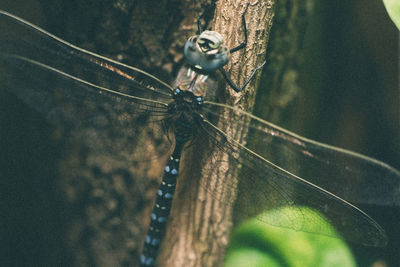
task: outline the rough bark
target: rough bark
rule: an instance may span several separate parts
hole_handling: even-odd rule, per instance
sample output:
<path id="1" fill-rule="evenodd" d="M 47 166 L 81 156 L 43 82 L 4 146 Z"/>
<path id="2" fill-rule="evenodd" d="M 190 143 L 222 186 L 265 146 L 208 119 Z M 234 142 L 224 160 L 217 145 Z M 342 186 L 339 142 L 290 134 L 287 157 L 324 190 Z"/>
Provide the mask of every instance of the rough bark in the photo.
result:
<path id="1" fill-rule="evenodd" d="M 271 41 L 268 50 L 268 63 L 264 69 L 261 79 L 261 84 L 257 96 L 256 106 L 254 111 L 255 115 L 268 120 L 279 125 L 285 124 L 289 121 L 294 118 L 292 109 L 294 102 L 301 92 L 299 84 L 299 79 L 302 60 L 303 60 L 301 51 L 308 18 L 313 11 L 314 0 L 301 1 L 285 0 L 281 0 L 277 2 L 275 15 L 274 26 L 271 31 Z M 298 122 L 299 128 L 302 122 Z"/>
<path id="2" fill-rule="evenodd" d="M 49 126 L 30 110 L 16 105 L 2 94 L 1 114 L 2 154 L 8 156 L 2 160 L 3 179 L 2 194 L 3 211 L 4 223 L 1 234 L 4 264 L 23 265 L 55 266 L 61 263 L 70 266 L 133 266 L 137 261 L 149 218 L 149 214 L 165 160 L 156 160 L 141 170 L 112 159 L 94 163 L 87 160 L 87 152 L 76 143 L 63 140 L 56 144 L 43 143 L 45 135 L 49 139 L 55 132 L 40 133 Z M 20 16 L 77 45 L 146 70 L 167 81 L 172 81 L 182 59 L 182 46 L 186 39 L 195 32 L 195 19 L 212 0 L 195 1 L 187 0 L 175 1 L 157 0 L 139 1 L 125 0 L 93 1 L 30 0 L 5 6 L 9 1 L 2 2 L 0 7 Z M 268 61 L 261 82 L 263 86 L 257 95 L 255 112 L 262 117 L 279 124 L 291 119 L 285 115 L 292 112 L 291 104 L 300 91 L 297 82 L 299 66 L 298 54 L 306 18 L 314 1 L 279 0 L 276 6 L 275 19 L 268 50 Z M 176 259 L 181 264 L 201 264 L 213 266 L 221 263 L 231 225 L 229 219 L 231 211 L 215 206 L 206 194 L 188 196 L 195 188 L 189 178 L 181 178 L 173 215 L 178 219 L 170 222 L 170 227 L 161 258 L 175 267 Z M 243 36 L 240 24 L 240 13 L 246 1 L 219 1 L 213 27 L 225 35 L 230 46 L 240 41 Z M 263 60 L 256 59 L 258 48 L 265 49 L 266 34 L 259 39 L 255 38 L 260 47 L 249 44 L 247 49 L 234 55 L 231 64 L 226 67 L 232 78 L 240 84 L 254 66 Z M 248 86 L 243 94 L 234 94 L 228 86 L 226 101 L 250 111 L 254 100 L 254 87 Z M 256 15 L 261 6 L 272 6 L 272 1 L 253 0 L 246 17 L 249 25 L 260 19 Z M 193 172 L 201 166 L 195 166 L 193 151 L 185 151 L 187 167 Z M 310 118 L 300 116 L 305 112 L 298 112 L 292 118 L 297 121 L 296 126 L 302 128 Z M 263 35 L 256 28 L 249 26 L 249 34 Z M 330 18 L 335 18 L 346 9 L 336 9 Z M 259 27 L 268 32 L 271 23 L 260 24 Z M 377 142 L 377 150 L 383 150 L 384 146 Z M 19 122 L 24 128 L 14 129 Z M 9 174 L 14 168 L 19 175 Z M 12 131 L 9 135 L 4 135 L 5 129 Z M 181 221 L 184 232 L 179 234 Z M 200 203 L 193 202 L 194 197 L 200 199 Z M 180 242 L 172 247 L 175 238 Z"/>
<path id="3" fill-rule="evenodd" d="M 134 266 L 137 262 L 144 235 L 148 226 L 149 215 L 165 160 L 159 158 L 139 167 L 111 158 L 100 159 L 90 153 L 79 140 L 69 140 L 66 135 L 57 136 L 58 157 L 53 163 L 60 179 L 56 183 L 59 189 L 58 197 L 66 200 L 60 216 L 62 230 L 57 233 L 57 253 L 43 261 L 53 266 L 60 261 L 72 266 Z M 182 60 L 182 46 L 188 37 L 196 33 L 196 19 L 212 1 L 208 0 L 200 1 L 123 1 L 50 1 L 42 0 L 40 9 L 31 9 L 39 14 L 42 27 L 74 44 L 143 69 L 167 81 L 171 82 Z M 196 187 L 196 177 L 191 174 L 203 166 L 196 166 L 194 148 L 185 150 L 183 175 L 180 180 L 169 229 L 159 260 L 161 266 L 221 266 L 232 225 L 231 212 L 223 203 L 215 202 L 209 195 Z M 246 48 L 234 54 L 225 69 L 237 84 L 242 84 L 251 71 L 265 59 L 266 44 L 272 23 L 274 0 L 262 1 L 251 1 L 246 16 L 248 31 L 248 44 Z M 238 0 L 218 0 L 212 28 L 225 36 L 228 47 L 234 47 L 243 40 L 241 15 L 247 2 Z M 228 86 L 224 89 L 226 102 L 251 112 L 254 103 L 257 83 L 255 79 L 242 93 L 236 94 Z M 227 165 L 223 166 L 210 177 L 220 180 Z M 241 129 L 228 129 L 232 135 L 245 136 Z M 214 155 L 214 159 L 223 158 L 225 155 Z M 49 179 L 53 180 L 56 175 L 52 172 Z M 50 246 L 43 251 L 51 251 Z"/>
<path id="4" fill-rule="evenodd" d="M 211 196 L 207 189 L 199 185 L 202 179 L 207 179 L 210 187 L 216 183 L 225 183 L 225 179 L 235 179 L 235 174 L 226 170 L 233 167 L 226 162 L 227 155 L 217 150 L 210 154 L 205 154 L 211 147 L 199 147 L 195 145 L 186 150 L 182 162 L 183 166 L 179 180 L 177 191 L 167 229 L 167 234 L 162 246 L 158 261 L 159 266 L 221 266 L 223 261 L 232 225 L 232 208 L 224 204 L 224 199 L 236 194 L 235 189 L 225 195 L 218 192 Z M 230 63 L 225 68 L 236 84 L 242 84 L 255 68 L 264 61 L 267 41 L 272 22 L 274 1 L 260 1 L 250 4 L 246 16 L 246 22 L 248 29 L 248 43 L 246 48 L 232 55 Z M 242 1 L 218 1 L 213 24 L 213 30 L 221 33 L 225 38 L 228 47 L 236 47 L 243 39 L 242 23 L 241 16 L 247 3 Z M 257 78 L 241 93 L 236 93 L 229 87 L 224 85 L 226 103 L 238 106 L 246 110 L 251 110 L 254 103 Z M 238 136 L 242 140 L 246 135 L 246 129 L 231 129 L 223 128 L 230 136 Z M 215 168 L 211 167 L 217 162 L 222 162 Z M 205 168 L 209 171 L 201 173 Z"/>

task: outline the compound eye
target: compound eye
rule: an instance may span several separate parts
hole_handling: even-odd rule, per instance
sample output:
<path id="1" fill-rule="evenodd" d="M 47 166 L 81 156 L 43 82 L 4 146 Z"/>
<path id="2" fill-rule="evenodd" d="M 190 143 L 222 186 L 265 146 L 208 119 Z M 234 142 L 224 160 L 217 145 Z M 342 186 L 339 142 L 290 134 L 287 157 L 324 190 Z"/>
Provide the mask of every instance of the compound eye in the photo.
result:
<path id="1" fill-rule="evenodd" d="M 190 51 L 195 51 L 196 50 L 194 46 L 193 45 L 189 45 L 188 48 Z"/>

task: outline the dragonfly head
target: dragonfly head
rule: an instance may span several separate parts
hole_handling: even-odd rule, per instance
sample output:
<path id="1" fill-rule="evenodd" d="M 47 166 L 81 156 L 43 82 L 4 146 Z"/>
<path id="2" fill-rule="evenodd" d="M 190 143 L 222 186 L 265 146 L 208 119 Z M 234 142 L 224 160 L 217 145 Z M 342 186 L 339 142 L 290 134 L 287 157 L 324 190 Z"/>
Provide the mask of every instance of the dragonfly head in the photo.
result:
<path id="1" fill-rule="evenodd" d="M 203 31 L 200 35 L 196 35 L 189 38 L 184 47 L 184 55 L 187 62 L 195 68 L 200 70 L 207 71 L 214 71 L 227 64 L 229 60 L 229 49 L 223 44 L 224 42 L 222 35 L 214 31 Z"/>

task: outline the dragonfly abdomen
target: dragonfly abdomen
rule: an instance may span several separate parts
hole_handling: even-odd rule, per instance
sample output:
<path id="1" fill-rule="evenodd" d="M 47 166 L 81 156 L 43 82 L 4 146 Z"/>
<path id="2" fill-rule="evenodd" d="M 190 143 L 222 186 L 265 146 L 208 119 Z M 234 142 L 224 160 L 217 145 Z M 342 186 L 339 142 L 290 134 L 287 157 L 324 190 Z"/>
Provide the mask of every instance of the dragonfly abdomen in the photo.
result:
<path id="1" fill-rule="evenodd" d="M 174 151 L 168 161 L 165 168 L 161 183 L 157 192 L 156 201 L 151 214 L 151 222 L 146 236 L 142 254 L 140 258 L 141 266 L 154 266 L 155 261 L 162 238 L 164 237 L 166 225 L 171 208 L 177 180 L 179 172 L 179 166 L 181 154 L 183 147 L 186 142 L 183 138 L 180 142 L 177 138 L 177 142 Z"/>

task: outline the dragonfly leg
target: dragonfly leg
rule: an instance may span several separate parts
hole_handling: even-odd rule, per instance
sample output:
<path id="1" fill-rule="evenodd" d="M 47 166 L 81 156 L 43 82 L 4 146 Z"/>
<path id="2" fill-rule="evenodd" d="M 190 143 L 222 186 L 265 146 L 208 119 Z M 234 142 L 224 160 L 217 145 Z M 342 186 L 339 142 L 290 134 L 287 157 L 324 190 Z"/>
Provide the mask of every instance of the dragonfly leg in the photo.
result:
<path id="1" fill-rule="evenodd" d="M 202 30 L 203 32 L 201 22 L 202 17 L 204 14 L 204 13 L 198 18 L 197 22 L 198 32 L 197 34 L 201 34 Z"/>
<path id="2" fill-rule="evenodd" d="M 264 61 L 261 65 L 257 66 L 241 87 L 238 87 L 232 80 L 223 68 L 221 68 L 219 69 L 222 74 L 229 85 L 235 92 L 241 92 L 247 85 L 251 80 L 257 71 L 265 65 L 266 61 Z"/>
<path id="3" fill-rule="evenodd" d="M 231 49 L 230 48 L 230 53 L 233 53 L 239 50 L 244 48 L 247 44 L 247 30 L 245 18 L 245 15 L 247 11 L 249 4 L 249 2 L 248 2 L 244 11 L 242 14 L 242 23 L 244 30 L 244 41 L 242 43 L 235 47 Z"/>
<path id="4" fill-rule="evenodd" d="M 198 35 L 202 33 L 205 28 L 207 28 L 208 22 L 212 18 L 206 18 L 206 14 L 207 15 L 214 11 L 216 3 L 215 5 L 215 3 L 219 0 L 216 0 L 212 2 L 213 3 L 209 5 L 204 9 L 203 13 L 200 16 L 197 21 L 198 33 L 197 33 Z M 204 28 L 202 25 L 201 20 L 204 19 L 205 21 Z M 211 26 L 210 29 L 211 31 Z"/>

